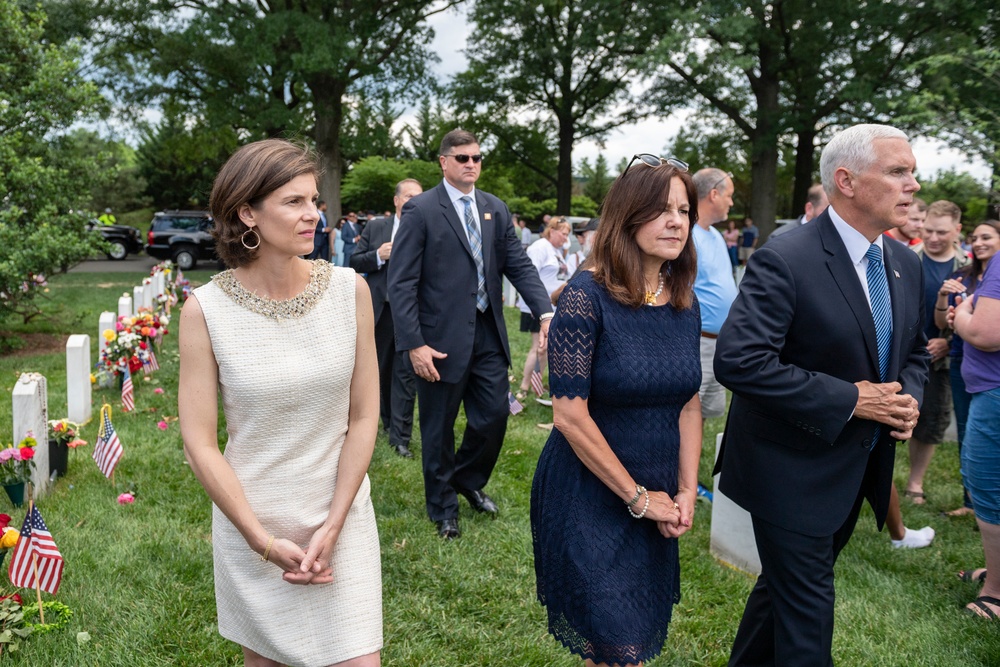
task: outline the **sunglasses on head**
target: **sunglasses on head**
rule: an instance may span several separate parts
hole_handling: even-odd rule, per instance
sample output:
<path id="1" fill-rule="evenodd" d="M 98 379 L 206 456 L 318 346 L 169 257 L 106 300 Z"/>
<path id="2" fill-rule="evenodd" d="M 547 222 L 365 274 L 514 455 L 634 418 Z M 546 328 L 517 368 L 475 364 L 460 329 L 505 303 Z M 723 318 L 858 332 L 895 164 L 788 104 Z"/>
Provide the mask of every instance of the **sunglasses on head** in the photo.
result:
<path id="1" fill-rule="evenodd" d="M 726 172 L 726 174 L 715 183 L 710 190 L 714 190 L 718 189 L 718 186 L 724 182 L 728 178 L 732 179 L 733 177 L 732 172 Z"/>
<path id="2" fill-rule="evenodd" d="M 449 154 L 447 155 L 443 155 L 443 157 L 452 157 L 458 162 L 462 164 L 466 163 L 471 159 L 473 163 L 480 163 L 483 158 L 482 154 L 467 155 L 469 154 Z"/>
<path id="3" fill-rule="evenodd" d="M 689 167 L 688 163 L 673 157 L 663 158 L 649 153 L 635 154 L 632 159 L 622 173 L 623 177 L 633 164 L 638 160 L 651 167 L 658 167 L 663 164 L 667 164 L 682 172 L 687 172 Z"/>

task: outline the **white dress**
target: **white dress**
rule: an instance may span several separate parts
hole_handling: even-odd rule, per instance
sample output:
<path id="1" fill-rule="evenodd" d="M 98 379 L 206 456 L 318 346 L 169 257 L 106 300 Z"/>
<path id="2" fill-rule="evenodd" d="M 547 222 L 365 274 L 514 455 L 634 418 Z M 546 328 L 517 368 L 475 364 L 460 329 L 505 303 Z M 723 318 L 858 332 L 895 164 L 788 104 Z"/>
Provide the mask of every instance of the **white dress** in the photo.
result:
<path id="1" fill-rule="evenodd" d="M 271 301 L 245 290 L 227 270 L 194 292 L 204 313 L 219 371 L 219 382 L 229 438 L 224 454 L 239 479 L 251 507 L 267 531 L 307 548 L 310 537 L 328 517 L 336 480 L 338 463 L 347 429 L 356 339 L 355 271 L 314 261 L 309 285 L 302 295 L 287 301 Z M 378 537 L 367 475 L 350 509 L 332 557 L 333 584 L 301 586 L 283 582 L 279 567 L 261 560 L 218 507 L 213 506 L 213 545 L 219 634 L 266 657 L 296 667 L 323 666 L 374 652 L 382 648 L 381 570 Z"/>

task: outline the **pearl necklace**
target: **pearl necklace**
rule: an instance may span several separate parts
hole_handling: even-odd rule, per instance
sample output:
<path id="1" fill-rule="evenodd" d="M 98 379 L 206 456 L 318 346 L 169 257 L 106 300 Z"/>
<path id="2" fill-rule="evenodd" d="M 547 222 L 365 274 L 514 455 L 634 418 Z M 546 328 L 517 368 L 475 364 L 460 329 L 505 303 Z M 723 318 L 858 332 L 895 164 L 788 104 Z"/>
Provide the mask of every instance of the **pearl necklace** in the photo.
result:
<path id="1" fill-rule="evenodd" d="M 646 291 L 645 294 L 644 302 L 646 306 L 655 306 L 658 298 L 662 294 L 664 287 L 664 277 L 662 273 L 659 273 L 658 287 L 655 292 Z"/>

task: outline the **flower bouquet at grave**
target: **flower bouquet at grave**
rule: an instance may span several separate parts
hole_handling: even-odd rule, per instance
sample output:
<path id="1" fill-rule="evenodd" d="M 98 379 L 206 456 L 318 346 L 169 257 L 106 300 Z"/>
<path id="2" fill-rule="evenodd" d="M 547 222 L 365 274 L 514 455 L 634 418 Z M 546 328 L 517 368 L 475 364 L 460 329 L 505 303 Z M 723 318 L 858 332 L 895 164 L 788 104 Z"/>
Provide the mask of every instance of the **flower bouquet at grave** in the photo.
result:
<path id="1" fill-rule="evenodd" d="M 37 442 L 29 431 L 17 446 L 9 446 L 0 451 L 0 485 L 2 485 L 15 506 L 20 506 L 24 497 L 24 485 L 30 481 L 32 473 L 35 467 L 34 459 Z"/>
<path id="2" fill-rule="evenodd" d="M 166 334 L 170 318 L 164 315 L 157 316 L 147 310 L 142 310 L 138 316 L 120 316 L 114 330 L 109 329 L 102 332 L 107 344 L 102 352 L 98 365 L 100 375 L 115 377 L 124 373 L 126 366 L 133 375 L 141 369 L 155 368 L 155 357 L 152 346 L 161 336 Z"/>
<path id="3" fill-rule="evenodd" d="M 49 420 L 48 426 L 50 472 L 57 471 L 60 476 L 65 476 L 68 466 L 68 452 L 70 448 L 74 448 L 87 443 L 78 437 L 80 425 L 64 418 L 59 420 Z"/>
<path id="4" fill-rule="evenodd" d="M 155 295 L 158 312 L 169 313 L 172 306 L 178 303 L 177 292 L 173 268 L 173 264 L 169 259 L 156 265 L 151 269 L 150 276 L 154 277 L 158 274 L 163 274 L 164 278 L 164 293 Z"/>

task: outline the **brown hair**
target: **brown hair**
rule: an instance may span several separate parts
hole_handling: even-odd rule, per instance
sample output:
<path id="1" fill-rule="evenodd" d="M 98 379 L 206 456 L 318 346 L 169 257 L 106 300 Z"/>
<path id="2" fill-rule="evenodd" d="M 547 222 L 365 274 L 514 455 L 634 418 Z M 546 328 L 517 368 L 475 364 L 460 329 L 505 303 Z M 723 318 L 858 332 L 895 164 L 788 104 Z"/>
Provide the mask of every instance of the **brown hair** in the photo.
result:
<path id="1" fill-rule="evenodd" d="M 911 207 L 916 207 L 917 211 L 922 212 L 927 211 L 928 207 L 927 203 L 923 200 L 917 197 L 913 197 L 911 203 Z"/>
<path id="2" fill-rule="evenodd" d="M 540 234 L 542 238 L 549 239 L 552 231 L 561 227 L 565 226 L 570 233 L 572 230 L 570 224 L 565 217 L 559 216 L 550 219 Z"/>
<path id="3" fill-rule="evenodd" d="M 952 202 L 945 200 L 939 200 L 930 204 L 927 208 L 928 217 L 950 217 L 956 226 L 961 222 L 961 211 L 960 207 Z"/>
<path id="4" fill-rule="evenodd" d="M 640 227 L 659 216 L 667 207 L 670 185 L 673 178 L 679 178 L 684 185 L 689 203 L 689 228 L 687 241 L 676 259 L 664 262 L 660 270 L 670 294 L 670 302 L 677 311 L 689 308 L 693 304 L 692 289 L 697 270 L 696 253 L 692 237 L 694 226 L 697 222 L 697 191 L 690 175 L 668 164 L 652 167 L 643 163 L 633 166 L 615 180 L 605 198 L 600 213 L 601 223 L 597 230 L 591 255 L 595 283 L 603 284 L 615 301 L 637 308 L 643 304 L 646 286 L 642 270 L 641 251 L 635 238 Z"/>
<path id="5" fill-rule="evenodd" d="M 213 233 L 219 258 L 230 268 L 236 268 L 250 264 L 256 259 L 256 251 L 245 248 L 241 240 L 248 227 L 239 219 L 238 209 L 245 204 L 255 207 L 270 194 L 290 181 L 304 174 L 312 174 L 318 178 L 320 170 L 313 152 L 305 146 L 280 139 L 268 139 L 248 144 L 238 149 L 225 163 L 215 179 L 209 201 L 209 206 L 215 221 Z"/>
<path id="6" fill-rule="evenodd" d="M 449 154 L 451 149 L 460 146 L 479 143 L 476 137 L 473 133 L 458 128 L 447 133 L 442 139 L 440 144 L 439 155 L 444 155 Z"/>

